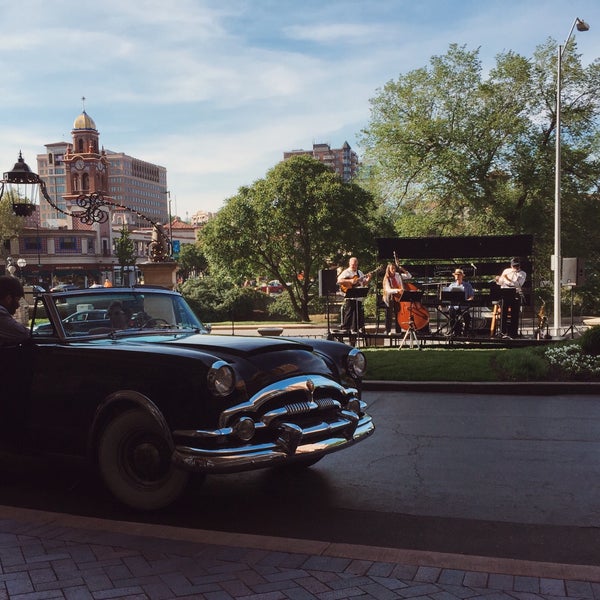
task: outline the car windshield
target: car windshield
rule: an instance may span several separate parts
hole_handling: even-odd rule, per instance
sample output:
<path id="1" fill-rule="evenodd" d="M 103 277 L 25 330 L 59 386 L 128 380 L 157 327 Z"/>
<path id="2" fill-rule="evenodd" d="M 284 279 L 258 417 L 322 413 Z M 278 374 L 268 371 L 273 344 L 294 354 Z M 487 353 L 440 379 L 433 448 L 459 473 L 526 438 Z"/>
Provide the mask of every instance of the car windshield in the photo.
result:
<path id="1" fill-rule="evenodd" d="M 207 332 L 206 328 L 198 319 L 180 294 L 146 290 L 141 291 L 121 288 L 86 290 L 45 296 L 46 311 L 50 322 L 42 322 L 35 326 L 33 332 L 34 336 L 49 336 L 60 335 L 51 323 L 57 314 L 66 338 L 90 335 L 113 334 L 120 331 L 127 332 L 138 330 L 179 330 Z"/>

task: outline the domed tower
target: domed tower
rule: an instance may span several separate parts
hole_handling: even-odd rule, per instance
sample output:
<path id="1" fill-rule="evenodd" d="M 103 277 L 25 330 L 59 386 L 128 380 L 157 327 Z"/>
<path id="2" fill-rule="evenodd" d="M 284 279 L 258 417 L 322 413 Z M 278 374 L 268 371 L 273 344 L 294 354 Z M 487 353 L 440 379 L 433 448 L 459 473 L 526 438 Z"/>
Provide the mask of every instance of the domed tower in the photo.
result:
<path id="1" fill-rule="evenodd" d="M 99 151 L 99 133 L 93 120 L 84 110 L 74 121 L 72 132 L 72 150 L 67 153 L 64 158 L 66 170 L 66 182 L 67 196 L 75 197 L 81 194 L 88 194 L 98 192 L 106 193 L 108 189 L 108 177 L 107 170 L 108 164 L 104 150 Z"/>
<path id="2" fill-rule="evenodd" d="M 111 200 L 108 194 L 108 160 L 104 150 L 99 151 L 99 133 L 93 119 L 84 111 L 75 119 L 71 133 L 72 137 L 72 147 L 68 148 L 64 158 L 66 185 L 66 193 L 63 197 L 66 201 L 68 211 L 76 214 L 83 211 L 75 202 L 79 196 L 89 196 L 96 193 L 102 193 L 105 200 Z M 99 251 L 103 254 L 110 255 L 112 245 L 112 234 L 110 226 L 112 211 L 108 205 L 100 209 L 109 212 L 107 222 L 85 225 L 75 217 L 70 217 L 70 227 L 77 229 L 89 228 L 98 231 L 99 237 L 97 242 Z"/>
<path id="3" fill-rule="evenodd" d="M 98 152 L 98 145 L 99 133 L 96 128 L 94 120 L 84 111 L 75 119 L 72 130 L 73 148 L 74 153 L 81 154 Z"/>

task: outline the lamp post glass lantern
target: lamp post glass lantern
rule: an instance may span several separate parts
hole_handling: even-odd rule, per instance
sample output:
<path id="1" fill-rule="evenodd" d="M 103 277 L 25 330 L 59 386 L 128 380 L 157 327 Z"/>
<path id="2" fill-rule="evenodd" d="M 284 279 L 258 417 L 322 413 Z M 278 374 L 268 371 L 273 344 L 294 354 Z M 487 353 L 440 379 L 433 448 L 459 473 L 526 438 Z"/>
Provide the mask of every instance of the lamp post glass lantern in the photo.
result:
<path id="1" fill-rule="evenodd" d="M 557 63 L 556 108 L 555 181 L 554 249 L 553 263 L 554 275 L 553 281 L 554 295 L 553 320 L 553 335 L 558 338 L 561 334 L 561 312 L 562 280 L 561 233 L 561 95 L 562 73 L 562 58 L 575 28 L 581 32 L 589 31 L 589 25 L 580 18 L 575 18 L 564 44 L 558 46 Z"/>
<path id="2" fill-rule="evenodd" d="M 12 170 L 4 173 L 1 181 L 0 179 L 0 199 L 2 198 L 5 189 L 11 194 L 13 211 L 17 216 L 29 216 L 35 211 L 38 200 L 40 185 L 40 179 L 38 175 L 31 170 L 24 160 L 20 151 L 19 156 Z"/>
<path id="3" fill-rule="evenodd" d="M 27 266 L 27 262 L 24 258 L 19 258 L 17 261 L 17 265 L 19 268 L 19 278 L 23 283 L 23 278 L 22 269 L 23 269 Z"/>

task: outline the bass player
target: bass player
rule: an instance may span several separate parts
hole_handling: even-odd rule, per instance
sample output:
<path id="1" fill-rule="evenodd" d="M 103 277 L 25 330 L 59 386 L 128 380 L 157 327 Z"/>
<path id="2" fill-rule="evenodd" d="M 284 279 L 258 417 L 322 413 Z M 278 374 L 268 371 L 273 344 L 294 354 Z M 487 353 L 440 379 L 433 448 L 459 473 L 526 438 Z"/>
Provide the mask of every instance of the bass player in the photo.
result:
<path id="1" fill-rule="evenodd" d="M 386 306 L 385 321 L 385 335 L 391 335 L 393 322 L 396 334 L 401 334 L 401 327 L 398 318 L 398 312 L 400 308 L 399 302 L 404 288 L 403 280 L 412 279 L 411 273 L 401 266 L 393 263 L 388 263 L 383 281 L 383 300 Z"/>

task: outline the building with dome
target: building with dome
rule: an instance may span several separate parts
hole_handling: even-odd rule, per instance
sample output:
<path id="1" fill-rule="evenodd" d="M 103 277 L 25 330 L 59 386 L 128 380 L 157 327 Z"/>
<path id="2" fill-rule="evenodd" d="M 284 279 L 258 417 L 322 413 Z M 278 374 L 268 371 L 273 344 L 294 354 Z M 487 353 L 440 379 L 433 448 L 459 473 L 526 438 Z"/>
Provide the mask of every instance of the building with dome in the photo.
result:
<path id="1" fill-rule="evenodd" d="M 139 262 L 147 260 L 146 242 L 151 236 L 151 222 L 168 224 L 170 218 L 167 191 L 167 173 L 165 168 L 122 153 L 106 150 L 100 144 L 100 137 L 94 120 L 84 111 L 74 120 L 70 143 L 65 141 L 45 144 L 45 153 L 37 155 L 37 172 L 46 184 L 48 193 L 55 207 L 42 199 L 37 212 L 29 218 L 21 235 L 11 241 L 10 253 L 15 257 L 25 258 L 27 265 L 21 274 L 26 283 L 39 283 L 47 287 L 58 282 L 72 282 L 85 287 L 91 279 L 119 279 L 118 270 L 112 244 L 124 226 L 134 233 Z M 110 215 L 105 223 L 85 223 L 70 214 L 81 211 L 76 202 L 80 195 L 90 196 L 100 191 L 105 199 L 124 208 L 108 206 L 103 207 Z"/>
<path id="2" fill-rule="evenodd" d="M 106 150 L 100 146 L 99 133 L 93 119 L 84 110 L 75 120 L 71 131 L 72 141 L 45 144 L 46 153 L 37 156 L 38 173 L 46 183 L 48 191 L 54 202 L 61 210 L 66 210 L 79 194 L 101 191 L 106 198 L 131 209 L 135 226 L 147 226 L 147 222 L 136 214 L 140 213 L 155 222 L 167 223 L 170 218 L 167 193 L 167 172 L 165 168 L 120 152 Z M 40 226 L 45 227 L 73 226 L 65 216 L 46 203 L 40 209 Z"/>

